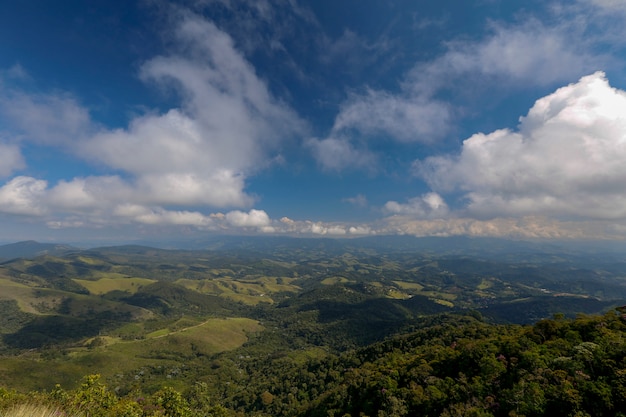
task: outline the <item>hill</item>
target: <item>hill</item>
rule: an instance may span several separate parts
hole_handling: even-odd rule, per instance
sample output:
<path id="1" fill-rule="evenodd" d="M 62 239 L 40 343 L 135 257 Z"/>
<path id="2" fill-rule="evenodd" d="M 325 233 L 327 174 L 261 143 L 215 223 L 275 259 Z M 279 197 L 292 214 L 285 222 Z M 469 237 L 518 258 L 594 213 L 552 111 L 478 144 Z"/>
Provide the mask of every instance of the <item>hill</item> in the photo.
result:
<path id="1" fill-rule="evenodd" d="M 59 256 L 78 249 L 69 245 L 54 243 L 41 243 L 30 240 L 4 245 L 0 245 L 0 260 L 4 260 L 18 258 L 32 258 L 43 255 Z"/>

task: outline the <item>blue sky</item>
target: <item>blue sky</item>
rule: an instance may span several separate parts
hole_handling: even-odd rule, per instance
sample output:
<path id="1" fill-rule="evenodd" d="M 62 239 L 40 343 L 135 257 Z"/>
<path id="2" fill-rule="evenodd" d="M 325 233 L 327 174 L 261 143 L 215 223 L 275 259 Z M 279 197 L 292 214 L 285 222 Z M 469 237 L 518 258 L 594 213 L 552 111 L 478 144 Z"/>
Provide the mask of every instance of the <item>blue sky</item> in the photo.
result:
<path id="1" fill-rule="evenodd" d="M 494 236 L 516 238 L 625 239 L 626 228 L 626 3 L 616 0 L 529 1 L 505 0 L 390 1 L 202 0 L 76 1 L 55 2 L 39 0 L 9 4 L 0 16 L 0 224 L 2 241 L 24 240 L 107 241 L 195 238 L 218 233 L 348 237 L 385 234 Z"/>

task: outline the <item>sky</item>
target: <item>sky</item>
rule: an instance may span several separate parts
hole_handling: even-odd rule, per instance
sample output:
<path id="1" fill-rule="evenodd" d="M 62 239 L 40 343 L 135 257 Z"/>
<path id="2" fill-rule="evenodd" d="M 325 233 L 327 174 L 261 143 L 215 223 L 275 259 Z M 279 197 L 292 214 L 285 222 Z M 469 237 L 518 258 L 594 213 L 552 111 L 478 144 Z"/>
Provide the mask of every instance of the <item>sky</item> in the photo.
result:
<path id="1" fill-rule="evenodd" d="M 396 234 L 422 236 L 481 236 L 521 239 L 626 239 L 626 2 L 619 0 L 422 0 L 315 0 L 101 0 L 33 1 L 8 3 L 0 16 L 0 242 L 25 240 L 109 242 L 197 238 L 221 234 L 350 237 Z"/>

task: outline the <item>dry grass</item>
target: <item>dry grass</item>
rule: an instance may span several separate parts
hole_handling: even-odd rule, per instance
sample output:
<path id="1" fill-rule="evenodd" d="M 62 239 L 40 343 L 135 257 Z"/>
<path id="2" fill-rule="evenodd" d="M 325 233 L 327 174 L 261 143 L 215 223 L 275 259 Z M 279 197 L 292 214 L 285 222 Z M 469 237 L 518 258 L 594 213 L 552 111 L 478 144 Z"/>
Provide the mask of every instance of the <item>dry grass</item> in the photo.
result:
<path id="1" fill-rule="evenodd" d="M 78 415 L 67 414 L 57 408 L 36 404 L 20 404 L 0 413 L 0 417 L 56 417 L 65 416 L 69 417 L 78 416 Z"/>

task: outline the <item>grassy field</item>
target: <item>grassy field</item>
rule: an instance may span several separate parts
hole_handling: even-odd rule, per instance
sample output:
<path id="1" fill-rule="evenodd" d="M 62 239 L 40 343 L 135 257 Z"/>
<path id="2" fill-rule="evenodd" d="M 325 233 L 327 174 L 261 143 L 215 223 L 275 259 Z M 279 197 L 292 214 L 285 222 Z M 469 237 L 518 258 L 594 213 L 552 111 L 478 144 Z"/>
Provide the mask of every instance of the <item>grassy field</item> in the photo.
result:
<path id="1" fill-rule="evenodd" d="M 64 315 L 79 317 L 90 314 L 107 311 L 122 313 L 129 313 L 133 319 L 147 319 L 153 316 L 151 312 L 142 308 L 82 294 L 77 294 L 49 288 L 35 288 L 5 279 L 0 279 L 0 299 L 15 300 L 22 311 L 33 314 L 57 314 L 61 308 Z"/>
<path id="2" fill-rule="evenodd" d="M 32 287 L 9 280 L 5 278 L 0 278 L 0 288 L 3 288 L 0 292 L 0 299 L 15 300 L 22 311 L 33 314 L 40 314 L 54 309 L 58 307 L 63 299 L 62 295 L 57 291 L 51 291 L 43 290 L 35 291 Z"/>
<path id="3" fill-rule="evenodd" d="M 330 285 L 343 284 L 351 282 L 351 281 L 344 277 L 328 277 L 330 278 L 326 278 L 321 281 L 321 284 L 326 285 Z"/>
<path id="4" fill-rule="evenodd" d="M 105 294 L 109 292 L 117 290 L 127 292 L 132 294 L 137 292 L 141 287 L 149 285 L 157 281 L 152 279 L 132 277 L 121 276 L 121 274 L 112 274 L 108 273 L 109 277 L 99 279 L 95 281 L 79 279 L 74 279 L 73 281 L 85 287 L 91 294 L 98 295 Z M 120 275 L 111 277 L 110 275 Z"/>
<path id="5" fill-rule="evenodd" d="M 438 304 L 448 307 L 454 307 L 454 303 L 451 302 L 451 301 L 439 299 L 432 298 L 431 300 Z"/>
<path id="6" fill-rule="evenodd" d="M 136 373 L 140 368 L 177 369 L 181 363 L 195 357 L 209 355 L 238 348 L 247 341 L 250 334 L 262 331 L 263 327 L 257 321 L 245 318 L 235 318 L 219 319 L 215 318 L 206 320 L 197 324 L 193 321 L 172 323 L 170 327 L 152 332 L 144 340 L 126 341 L 118 337 L 101 336 L 97 347 L 77 347 L 54 352 L 55 356 L 46 358 L 36 355 L 4 358 L 0 363 L 0 386 L 9 386 L 22 391 L 37 389 L 51 389 L 58 383 L 65 387 L 74 387 L 83 376 L 90 373 L 99 373 L 105 378 L 113 378 Z M 181 324 L 194 324 L 190 327 L 178 328 Z M 95 338 L 85 340 L 85 346 L 89 345 Z"/>
<path id="7" fill-rule="evenodd" d="M 19 391 L 25 392 L 33 390 L 51 390 L 56 383 L 66 386 L 75 386 L 80 379 L 85 375 L 85 369 L 82 365 L 64 360 L 62 355 L 59 359 L 51 359 L 43 360 L 37 357 L 30 357 L 24 355 L 19 357 L 7 357 L 0 361 L 0 385 L 4 386 L 8 386 Z M 99 368 L 93 367 L 94 372 Z"/>
<path id="8" fill-rule="evenodd" d="M 420 284 L 415 282 L 401 281 L 391 281 L 400 288 L 404 290 L 407 290 L 420 291 L 424 289 L 424 286 Z"/>
<path id="9" fill-rule="evenodd" d="M 290 351 L 287 356 L 295 363 L 299 365 L 303 366 L 309 361 L 315 359 L 320 360 L 328 356 L 327 350 L 321 347 L 312 347 L 307 349 Z"/>
<path id="10" fill-rule="evenodd" d="M 487 278 L 483 278 L 480 284 L 478 284 L 476 288 L 479 290 L 485 290 L 490 288 L 493 287 L 494 284 L 492 280 Z"/>
<path id="11" fill-rule="evenodd" d="M 250 305 L 255 305 L 262 302 L 273 303 L 272 294 L 284 292 L 296 293 L 301 289 L 291 283 L 295 280 L 295 278 L 271 277 L 251 277 L 251 278 L 235 280 L 236 279 L 221 278 L 201 280 L 181 279 L 177 280 L 176 283 L 192 290 L 205 294 L 216 295 L 227 298 Z"/>
<path id="12" fill-rule="evenodd" d="M 411 296 L 402 291 L 393 288 L 389 288 L 386 293 L 387 297 L 394 299 L 406 299 L 410 297 Z"/>

